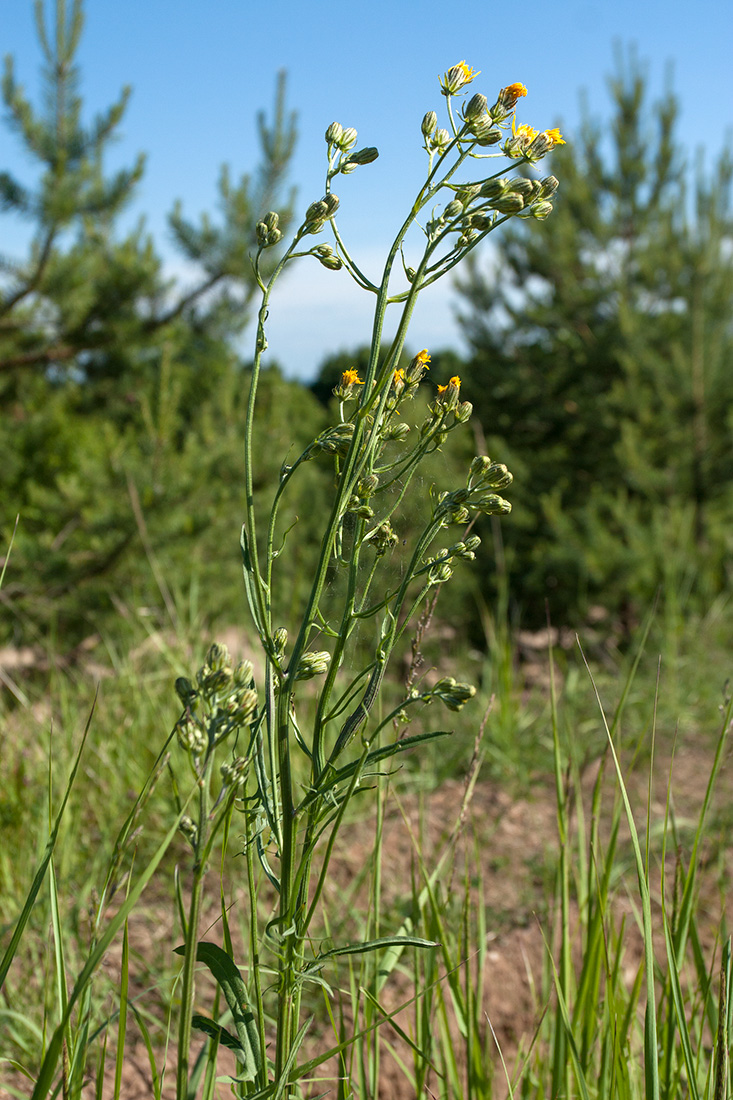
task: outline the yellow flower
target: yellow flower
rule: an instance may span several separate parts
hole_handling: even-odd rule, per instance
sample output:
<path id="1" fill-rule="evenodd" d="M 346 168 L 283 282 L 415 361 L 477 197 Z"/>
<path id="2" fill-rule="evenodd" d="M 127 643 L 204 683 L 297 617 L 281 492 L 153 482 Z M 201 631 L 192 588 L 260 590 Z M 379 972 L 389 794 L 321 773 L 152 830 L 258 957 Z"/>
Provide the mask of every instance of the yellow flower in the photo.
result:
<path id="1" fill-rule="evenodd" d="M 517 138 L 522 145 L 530 143 L 538 134 L 537 130 L 527 124 L 521 124 L 517 127 L 516 120 L 516 114 L 512 122 L 512 131 L 513 137 Z"/>
<path id="2" fill-rule="evenodd" d="M 360 380 L 357 369 L 350 369 L 343 372 L 341 382 L 342 386 L 346 387 L 354 385 L 361 385 L 365 384 Z"/>
<path id="3" fill-rule="evenodd" d="M 527 93 L 527 87 L 518 82 L 501 89 L 497 101 L 497 105 L 502 111 L 507 113 L 513 109 L 519 98 L 526 97 Z"/>
<path id="4" fill-rule="evenodd" d="M 394 371 L 393 377 L 393 381 L 395 386 L 404 385 L 405 379 L 405 370 L 401 368 Z"/>
<path id="5" fill-rule="evenodd" d="M 415 358 L 417 362 L 422 367 L 429 370 L 428 364 L 430 363 L 431 357 L 427 349 L 423 349 L 423 350 L 419 352 Z"/>
<path id="6" fill-rule="evenodd" d="M 446 399 L 454 396 L 457 397 L 461 384 L 461 380 L 459 376 L 453 376 L 446 385 L 438 385 L 438 394 L 439 398 L 443 398 L 445 394 Z"/>
<path id="7" fill-rule="evenodd" d="M 474 79 L 479 73 L 468 66 L 464 60 L 451 67 L 445 74 L 441 83 L 441 88 L 444 95 L 450 95 L 454 94 Z"/>
<path id="8" fill-rule="evenodd" d="M 557 145 L 566 144 L 558 128 L 552 128 L 554 129 L 547 130 L 543 132 L 546 138 L 551 142 L 552 146 Z"/>

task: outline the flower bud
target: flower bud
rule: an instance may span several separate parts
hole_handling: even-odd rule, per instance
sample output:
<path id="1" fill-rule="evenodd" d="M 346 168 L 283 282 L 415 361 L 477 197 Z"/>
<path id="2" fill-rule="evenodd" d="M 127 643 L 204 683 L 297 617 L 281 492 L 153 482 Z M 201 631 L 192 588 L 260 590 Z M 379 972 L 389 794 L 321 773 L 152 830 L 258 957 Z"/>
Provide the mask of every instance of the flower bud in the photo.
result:
<path id="1" fill-rule="evenodd" d="M 472 461 L 469 472 L 469 477 L 472 478 L 481 476 L 491 467 L 491 461 L 489 457 L 484 455 L 480 455 L 475 457 Z"/>
<path id="2" fill-rule="evenodd" d="M 249 761 L 245 758 L 241 757 L 237 757 L 232 762 L 221 765 L 220 772 L 223 786 L 226 787 L 232 786 L 239 787 L 243 786 L 246 781 Z"/>
<path id="3" fill-rule="evenodd" d="M 284 653 L 288 637 L 288 631 L 283 627 L 276 629 L 273 635 L 273 643 L 277 657 L 281 657 Z"/>
<path id="4" fill-rule="evenodd" d="M 421 125 L 421 131 L 424 137 L 430 137 L 436 129 L 437 125 L 437 115 L 435 111 L 428 111 L 424 116 Z"/>
<path id="5" fill-rule="evenodd" d="M 335 271 L 339 270 L 343 267 L 343 263 L 339 257 L 333 255 L 328 257 L 319 257 L 320 265 L 327 269 Z"/>
<path id="6" fill-rule="evenodd" d="M 473 122 L 470 127 L 472 133 L 477 143 L 482 147 L 496 144 L 502 139 L 502 131 L 497 127 L 493 125 L 487 114 Z"/>
<path id="7" fill-rule="evenodd" d="M 446 148 L 450 141 L 450 134 L 448 130 L 444 128 L 438 128 L 433 135 L 431 139 L 433 146 L 438 152 L 442 152 Z"/>
<path id="8" fill-rule="evenodd" d="M 235 667 L 233 675 L 233 683 L 236 688 L 244 687 L 249 688 L 253 680 L 253 663 L 249 660 L 244 660 Z"/>
<path id="9" fill-rule="evenodd" d="M 282 240 L 283 234 L 279 229 L 275 228 L 267 234 L 266 245 L 269 247 L 278 244 Z"/>
<path id="10" fill-rule="evenodd" d="M 455 199 L 446 205 L 443 213 L 442 220 L 449 221 L 455 218 L 463 212 L 463 205 L 459 200 Z"/>
<path id="11" fill-rule="evenodd" d="M 262 220 L 270 232 L 278 227 L 279 217 L 278 213 L 273 211 L 269 211 Z"/>
<path id="12" fill-rule="evenodd" d="M 501 213 L 506 214 L 516 214 L 524 208 L 524 200 L 520 195 L 509 192 L 493 201 L 492 206 Z"/>
<path id="13" fill-rule="evenodd" d="M 540 180 L 540 189 L 538 197 L 542 199 L 550 199 L 556 192 L 559 186 L 559 182 L 556 177 L 551 175 Z"/>
<path id="14" fill-rule="evenodd" d="M 379 477 L 375 474 L 369 474 L 360 480 L 357 486 L 357 493 L 359 497 L 366 499 L 372 496 L 376 490 L 379 484 Z"/>
<path id="15" fill-rule="evenodd" d="M 328 210 L 324 200 L 320 200 L 310 204 L 306 211 L 305 222 L 307 224 L 318 222 L 323 222 L 327 216 Z"/>
<path id="16" fill-rule="evenodd" d="M 486 112 L 488 107 L 488 102 L 486 96 L 481 93 L 476 93 L 468 102 L 465 107 L 464 114 L 465 119 L 470 122 L 478 118 Z"/>
<path id="17" fill-rule="evenodd" d="M 450 565 L 445 562 L 440 563 L 436 562 L 428 571 L 428 582 L 431 584 L 445 583 L 452 577 L 453 571 Z"/>
<path id="18" fill-rule="evenodd" d="M 337 141 L 335 142 L 342 151 L 347 152 L 355 145 L 358 136 L 355 128 L 347 128 L 342 130 L 341 134 Z"/>
<path id="19" fill-rule="evenodd" d="M 535 189 L 534 185 L 535 181 L 522 177 L 514 177 L 510 183 L 510 193 L 522 195 L 523 199 L 527 199 L 533 193 Z"/>
<path id="20" fill-rule="evenodd" d="M 482 232 L 490 228 L 493 223 L 493 219 L 491 216 L 477 212 L 469 215 L 467 219 L 467 224 L 469 228 L 472 228 Z"/>
<path id="21" fill-rule="evenodd" d="M 485 515 L 504 514 L 508 514 L 512 509 L 512 504 L 496 494 L 488 494 L 476 501 L 477 506 Z"/>
<path id="22" fill-rule="evenodd" d="M 184 750 L 198 756 L 204 752 L 207 746 L 207 737 L 202 727 L 191 715 L 187 715 L 180 719 L 175 728 L 179 744 Z"/>
<path id="23" fill-rule="evenodd" d="M 481 186 L 480 193 L 481 197 L 492 199 L 496 198 L 503 194 L 507 189 L 509 185 L 509 180 L 505 178 L 495 178 L 485 181 Z"/>
<path id="24" fill-rule="evenodd" d="M 260 247 L 266 247 L 267 243 L 268 231 L 267 227 L 263 221 L 261 221 L 256 224 L 255 230 L 257 242 Z"/>
<path id="25" fill-rule="evenodd" d="M 256 710 L 258 700 L 256 691 L 248 688 L 246 689 L 241 689 L 231 698 L 230 703 L 227 709 L 231 721 L 236 724 L 243 725 L 252 717 Z"/>
<path id="26" fill-rule="evenodd" d="M 339 144 L 343 135 L 343 127 L 337 121 L 330 124 L 325 133 L 325 139 L 328 144 Z"/>
<path id="27" fill-rule="evenodd" d="M 198 833 L 198 829 L 195 823 L 191 817 L 185 814 L 181 819 L 178 827 L 180 832 L 186 837 L 193 846 L 195 845 Z"/>
<path id="28" fill-rule="evenodd" d="M 332 217 L 336 212 L 340 204 L 338 196 L 332 193 L 328 193 L 322 200 L 325 204 L 327 209 L 327 217 Z"/>
<path id="29" fill-rule="evenodd" d="M 231 669 L 227 667 L 223 667 L 210 672 L 205 677 L 202 686 L 202 690 L 209 695 L 218 695 L 228 690 L 232 683 L 233 679 L 233 674 Z"/>
<path id="30" fill-rule="evenodd" d="M 374 147 L 366 147 L 348 155 L 348 161 L 353 164 L 362 165 L 371 163 L 377 159 L 379 155 L 378 149 Z"/>
<path id="31" fill-rule="evenodd" d="M 469 401 L 465 401 L 463 402 L 459 402 L 454 412 L 455 417 L 457 422 L 462 423 L 466 423 L 471 417 L 473 410 L 473 404 Z"/>
<path id="32" fill-rule="evenodd" d="M 335 426 L 325 431 L 317 438 L 317 442 L 322 451 L 326 453 L 335 454 L 345 457 L 349 449 L 354 430 L 354 423 L 347 422 Z"/>
<path id="33" fill-rule="evenodd" d="M 210 647 L 206 659 L 206 663 L 211 670 L 214 671 L 228 667 L 231 662 L 229 651 L 225 645 L 221 645 L 217 643 L 213 643 Z"/>
<path id="34" fill-rule="evenodd" d="M 470 552 L 474 552 L 479 547 L 481 543 L 481 538 L 477 535 L 472 535 L 465 539 L 465 545 L 466 549 Z"/>
<path id="35" fill-rule="evenodd" d="M 530 207 L 532 217 L 541 220 L 545 219 L 553 210 L 553 204 L 550 202 L 544 201 L 533 204 L 531 208 Z"/>
<path id="36" fill-rule="evenodd" d="M 190 705 L 197 695 L 197 691 L 191 681 L 184 677 L 180 677 L 175 680 L 175 690 L 182 704 L 186 707 Z"/>
<path id="37" fill-rule="evenodd" d="M 407 438 L 411 429 L 408 424 L 402 422 L 392 424 L 387 428 L 384 434 L 384 439 L 388 441 L 404 442 Z"/>

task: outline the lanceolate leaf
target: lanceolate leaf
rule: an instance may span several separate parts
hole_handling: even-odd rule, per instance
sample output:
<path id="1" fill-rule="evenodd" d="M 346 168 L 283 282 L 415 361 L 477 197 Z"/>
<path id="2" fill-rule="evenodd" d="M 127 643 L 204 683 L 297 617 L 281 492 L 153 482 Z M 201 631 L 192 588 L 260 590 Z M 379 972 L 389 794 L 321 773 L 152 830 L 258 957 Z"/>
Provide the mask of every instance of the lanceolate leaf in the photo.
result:
<path id="1" fill-rule="evenodd" d="M 219 945 L 206 941 L 200 941 L 197 946 L 196 959 L 208 967 L 221 989 L 233 1018 L 238 1036 L 239 1055 L 244 1065 L 243 1080 L 254 1080 L 262 1065 L 262 1053 L 260 1049 L 257 1023 L 254 1012 L 248 1000 L 246 987 L 238 968 L 231 957 Z M 218 1036 L 224 1045 L 231 1046 L 225 1037 L 223 1033 Z M 181 954 L 185 953 L 185 947 L 181 946 L 175 949 L 176 953 Z M 198 1021 L 205 1020 L 205 1017 L 197 1017 Z M 228 1036 L 234 1043 L 233 1036 Z M 214 1029 L 219 1026 L 213 1023 Z"/>

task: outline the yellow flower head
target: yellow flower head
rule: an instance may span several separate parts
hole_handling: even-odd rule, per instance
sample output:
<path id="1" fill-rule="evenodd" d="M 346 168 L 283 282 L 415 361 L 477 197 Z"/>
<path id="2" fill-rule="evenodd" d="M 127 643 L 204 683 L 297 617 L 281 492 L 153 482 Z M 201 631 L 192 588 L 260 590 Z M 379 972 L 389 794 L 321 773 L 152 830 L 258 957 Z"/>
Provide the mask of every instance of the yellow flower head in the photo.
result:
<path id="1" fill-rule="evenodd" d="M 547 130 L 543 132 L 545 136 L 552 144 L 552 146 L 557 145 L 566 144 L 558 128 L 552 128 L 554 129 Z"/>
<path id="2" fill-rule="evenodd" d="M 348 369 L 342 373 L 341 380 L 342 387 L 346 387 L 356 385 L 361 385 L 365 384 L 360 380 L 357 369 Z"/>
<path id="3" fill-rule="evenodd" d="M 415 358 L 420 365 L 426 369 L 429 369 L 428 365 L 431 361 L 431 357 L 427 349 L 423 349 L 423 350 L 419 352 Z"/>
<path id="4" fill-rule="evenodd" d="M 459 91 L 466 85 L 472 81 L 479 73 L 468 66 L 464 60 L 451 67 L 445 74 L 441 82 L 441 88 L 444 95 L 452 95 Z"/>
<path id="5" fill-rule="evenodd" d="M 516 120 L 516 114 L 512 122 L 512 131 L 513 137 L 517 138 L 522 145 L 530 143 L 538 134 L 537 130 L 527 124 L 521 124 L 517 127 Z"/>
<path id="6" fill-rule="evenodd" d="M 395 386 L 404 385 L 405 379 L 405 373 L 404 369 L 400 368 L 395 370 L 393 376 L 393 381 Z"/>
<path id="7" fill-rule="evenodd" d="M 527 87 L 518 82 L 501 89 L 497 102 L 503 111 L 509 112 L 514 108 L 519 98 L 526 97 L 527 93 Z"/>
<path id="8" fill-rule="evenodd" d="M 450 397 L 454 396 L 457 397 L 461 384 L 460 376 L 453 376 L 447 385 L 438 385 L 438 393 L 439 397 Z"/>

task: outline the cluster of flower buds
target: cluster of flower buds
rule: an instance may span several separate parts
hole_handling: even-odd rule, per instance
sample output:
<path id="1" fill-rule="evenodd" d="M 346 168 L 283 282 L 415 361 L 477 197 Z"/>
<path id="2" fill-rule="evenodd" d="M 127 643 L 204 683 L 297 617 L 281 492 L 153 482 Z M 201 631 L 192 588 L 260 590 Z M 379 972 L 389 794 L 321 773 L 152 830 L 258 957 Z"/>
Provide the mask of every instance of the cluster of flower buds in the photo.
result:
<path id="1" fill-rule="evenodd" d="M 297 669 L 296 680 L 307 680 L 326 673 L 328 669 L 331 659 L 331 654 L 327 651 L 308 651 L 302 655 Z"/>
<path id="2" fill-rule="evenodd" d="M 322 231 L 327 221 L 334 216 L 339 206 L 339 197 L 332 193 L 328 193 L 322 199 L 310 204 L 306 212 L 304 221 L 301 230 L 301 234 L 316 234 Z"/>
<path id="3" fill-rule="evenodd" d="M 456 681 L 453 677 L 446 677 L 439 680 L 429 692 L 429 697 L 438 699 L 449 709 L 453 711 L 460 711 L 465 704 L 476 695 L 476 688 L 471 684 Z"/>
<path id="4" fill-rule="evenodd" d="M 343 266 L 342 260 L 335 254 L 332 246 L 325 243 L 318 245 L 311 250 L 311 255 L 315 256 L 323 266 L 329 270 L 340 270 Z"/>
<path id="5" fill-rule="evenodd" d="M 437 116 L 435 111 L 428 111 L 424 116 L 421 125 L 421 131 L 425 142 L 424 147 L 429 154 L 437 153 L 441 154 L 445 152 L 451 140 L 449 130 L 437 127 Z"/>
<path id="6" fill-rule="evenodd" d="M 485 147 L 497 144 L 502 139 L 502 130 L 489 112 L 486 96 L 477 92 L 464 107 L 463 115 L 467 128 L 473 139 L 478 146 Z"/>
<path id="7" fill-rule="evenodd" d="M 495 489 L 505 489 L 513 483 L 513 476 L 504 463 L 492 462 L 488 456 L 481 455 L 475 457 L 471 464 L 467 487 L 469 491 L 480 491 L 488 488 Z"/>
<path id="8" fill-rule="evenodd" d="M 434 514 L 444 526 L 451 524 L 467 522 L 472 512 L 478 511 L 487 515 L 500 514 L 508 514 L 511 510 L 511 504 L 496 493 L 488 490 L 507 488 L 512 482 L 513 477 L 504 464 L 493 462 L 486 456 L 477 456 L 472 462 L 466 487 L 452 492 L 443 492 L 438 495 L 434 508 Z M 472 551 L 475 546 L 469 546 L 467 541 L 465 546 Z"/>
<path id="9" fill-rule="evenodd" d="M 195 684 L 183 677 L 176 679 L 175 690 L 184 707 L 184 712 L 175 727 L 180 746 L 195 758 L 199 757 L 233 731 L 247 724 L 254 715 L 257 705 L 257 694 L 253 687 L 253 667 L 251 661 L 244 661 L 232 668 L 229 652 L 225 646 L 213 644 L 210 648 L 205 662 L 197 672 Z"/>
<path id="10" fill-rule="evenodd" d="M 365 147 L 359 150 L 353 150 L 357 137 L 357 131 L 353 128 L 344 128 L 337 122 L 332 122 L 325 132 L 325 139 L 329 148 L 329 159 L 333 149 L 338 151 L 338 157 L 335 164 L 329 171 L 329 179 L 338 174 L 351 174 L 358 166 L 371 163 L 378 158 L 379 154 L 375 147 Z"/>
<path id="11" fill-rule="evenodd" d="M 475 552 L 481 542 L 479 535 L 472 535 L 465 539 L 460 541 L 449 547 L 447 552 L 450 557 L 457 557 L 469 561 L 474 561 L 476 556 Z"/>
<path id="12" fill-rule="evenodd" d="M 258 246 L 262 248 L 270 247 L 279 243 L 283 235 L 281 231 L 278 227 L 279 215 L 275 212 L 270 211 L 264 217 L 256 226 L 256 234 Z"/>
<path id="13" fill-rule="evenodd" d="M 345 422 L 334 426 L 321 433 L 309 450 L 309 458 L 318 451 L 345 457 L 349 451 L 355 427 L 352 422 Z"/>
<path id="14" fill-rule="evenodd" d="M 238 756 L 228 763 L 222 765 L 220 771 L 223 789 L 232 787 L 236 790 L 241 790 L 246 784 L 250 761 L 246 758 Z"/>

